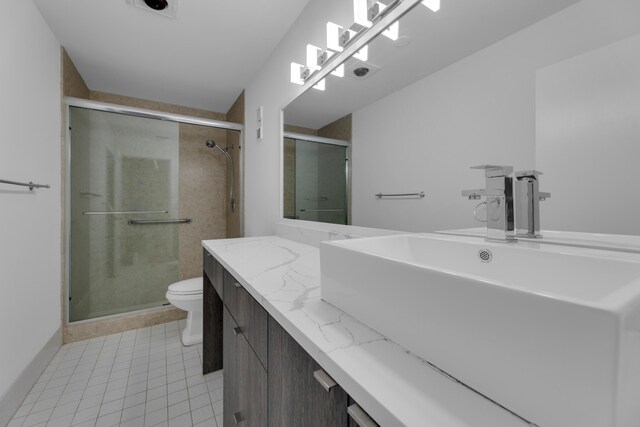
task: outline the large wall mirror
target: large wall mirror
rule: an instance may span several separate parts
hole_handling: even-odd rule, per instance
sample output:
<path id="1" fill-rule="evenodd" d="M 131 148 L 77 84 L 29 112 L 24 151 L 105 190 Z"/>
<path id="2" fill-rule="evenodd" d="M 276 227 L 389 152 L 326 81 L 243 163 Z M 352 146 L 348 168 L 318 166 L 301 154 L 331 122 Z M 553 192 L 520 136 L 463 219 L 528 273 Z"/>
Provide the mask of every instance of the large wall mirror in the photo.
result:
<path id="1" fill-rule="evenodd" d="M 461 197 L 461 190 L 484 187 L 484 174 L 469 167 L 484 164 L 512 165 L 515 171 L 535 169 L 541 171 L 540 188 L 552 196 L 540 206 L 542 229 L 640 235 L 640 205 L 636 174 L 640 152 L 640 3 L 624 0 L 603 3 L 595 0 L 444 0 L 437 14 L 418 4 L 399 20 L 399 37 L 394 41 L 380 34 L 368 46 L 368 58 L 348 58 L 344 77 L 327 76 L 325 91 L 309 89 L 284 109 L 283 211 L 284 217 L 414 232 L 481 227 L 472 214 L 477 203 Z M 377 194 L 409 194 L 401 197 L 376 197 Z M 425 192 L 425 197 L 410 195 Z"/>

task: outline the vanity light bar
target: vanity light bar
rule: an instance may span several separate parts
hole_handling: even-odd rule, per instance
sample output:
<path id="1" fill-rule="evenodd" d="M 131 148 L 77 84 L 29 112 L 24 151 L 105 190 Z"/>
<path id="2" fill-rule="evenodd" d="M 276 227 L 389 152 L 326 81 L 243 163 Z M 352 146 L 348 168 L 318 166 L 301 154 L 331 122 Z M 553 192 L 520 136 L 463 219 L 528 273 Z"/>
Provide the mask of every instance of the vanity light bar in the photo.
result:
<path id="1" fill-rule="evenodd" d="M 354 22 L 348 29 L 332 22 L 327 22 L 326 29 L 327 33 L 327 50 L 323 50 L 319 47 L 309 44 L 307 45 L 306 66 L 293 62 L 291 64 L 291 82 L 303 86 L 307 80 L 316 73 L 320 71 L 333 55 L 342 51 L 376 23 L 402 2 L 402 0 L 354 0 Z M 392 40 L 397 40 L 399 36 L 399 24 L 397 20 L 381 33 Z M 441 0 L 422 0 L 422 4 L 434 12 L 440 11 Z M 361 61 L 368 61 L 368 44 L 357 52 L 353 56 Z M 331 75 L 343 77 L 345 68 L 344 63 L 332 70 Z M 325 90 L 326 84 L 324 79 L 315 84 L 314 89 Z"/>

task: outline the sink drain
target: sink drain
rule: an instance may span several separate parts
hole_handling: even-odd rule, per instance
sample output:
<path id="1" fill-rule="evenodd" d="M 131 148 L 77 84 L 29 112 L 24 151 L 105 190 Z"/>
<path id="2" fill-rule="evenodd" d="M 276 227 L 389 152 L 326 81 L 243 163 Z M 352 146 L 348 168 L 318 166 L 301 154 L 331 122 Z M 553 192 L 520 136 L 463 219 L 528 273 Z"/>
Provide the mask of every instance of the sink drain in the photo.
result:
<path id="1" fill-rule="evenodd" d="M 478 255 L 480 259 L 481 262 L 488 263 L 492 261 L 493 256 L 491 251 L 487 249 L 482 249 L 478 251 Z"/>

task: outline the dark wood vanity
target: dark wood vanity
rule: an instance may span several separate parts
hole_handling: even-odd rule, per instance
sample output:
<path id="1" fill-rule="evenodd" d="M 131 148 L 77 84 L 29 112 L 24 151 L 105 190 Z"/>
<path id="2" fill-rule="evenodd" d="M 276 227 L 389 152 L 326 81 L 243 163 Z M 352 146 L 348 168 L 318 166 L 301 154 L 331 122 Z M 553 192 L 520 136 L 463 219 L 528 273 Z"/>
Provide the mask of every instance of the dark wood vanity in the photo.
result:
<path id="1" fill-rule="evenodd" d="M 205 374 L 224 368 L 224 426 L 319 426 L 343 426 L 348 427 L 377 425 L 322 368 L 210 253 L 204 250 L 204 304 L 203 370 Z"/>

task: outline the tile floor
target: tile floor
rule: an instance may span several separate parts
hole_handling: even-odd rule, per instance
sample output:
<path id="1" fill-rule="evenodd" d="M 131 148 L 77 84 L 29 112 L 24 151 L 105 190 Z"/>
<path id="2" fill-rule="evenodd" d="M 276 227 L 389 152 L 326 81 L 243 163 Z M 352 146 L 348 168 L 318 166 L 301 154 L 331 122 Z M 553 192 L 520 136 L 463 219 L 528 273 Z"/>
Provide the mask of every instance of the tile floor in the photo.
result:
<path id="1" fill-rule="evenodd" d="M 69 344 L 62 347 L 37 382 L 8 426 L 19 427 L 44 426 L 48 427 L 85 426 L 105 427 L 114 426 L 197 426 L 222 427 L 223 380 L 221 371 L 203 376 L 201 367 L 202 353 L 201 345 L 185 347 L 181 345 L 180 334 L 185 325 L 183 320 Z"/>

